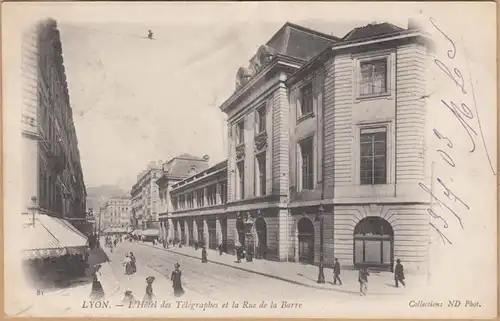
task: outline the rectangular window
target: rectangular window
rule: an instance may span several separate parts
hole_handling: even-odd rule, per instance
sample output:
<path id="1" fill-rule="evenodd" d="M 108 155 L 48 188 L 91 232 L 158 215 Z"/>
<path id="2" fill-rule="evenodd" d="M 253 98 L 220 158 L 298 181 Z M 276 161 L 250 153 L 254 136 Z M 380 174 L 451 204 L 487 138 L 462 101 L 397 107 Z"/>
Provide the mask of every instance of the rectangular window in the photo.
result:
<path id="1" fill-rule="evenodd" d="M 205 190 L 201 189 L 197 191 L 197 196 L 196 194 L 197 202 L 197 206 L 199 207 L 203 207 L 204 205 L 204 191 Z"/>
<path id="2" fill-rule="evenodd" d="M 224 183 L 220 183 L 220 191 L 221 203 L 224 204 L 227 202 L 227 186 L 225 182 Z"/>
<path id="3" fill-rule="evenodd" d="M 257 109 L 256 114 L 256 127 L 257 135 L 266 131 L 266 114 L 267 110 L 266 105 L 264 105 Z"/>
<path id="4" fill-rule="evenodd" d="M 380 128 L 362 129 L 360 135 L 360 184 L 365 185 L 386 184 L 387 180 L 387 130 L 384 126 Z"/>
<path id="5" fill-rule="evenodd" d="M 302 185 L 301 183 L 302 190 L 312 190 L 314 187 L 314 169 L 313 146 L 313 138 L 311 137 L 303 140 L 299 142 L 301 157 L 301 165 L 300 169 L 301 173 L 301 179 Z"/>
<path id="6" fill-rule="evenodd" d="M 256 190 L 256 196 L 262 196 L 266 195 L 266 153 L 264 152 L 256 156 L 256 186 L 255 184 Z"/>
<path id="7" fill-rule="evenodd" d="M 216 185 L 215 185 L 207 187 L 207 191 L 208 195 L 207 200 L 209 204 L 207 205 L 213 206 L 211 205 L 216 205 Z"/>
<path id="8" fill-rule="evenodd" d="M 243 199 L 245 194 L 244 191 L 245 182 L 244 181 L 244 161 L 241 161 L 237 163 L 237 167 L 238 187 L 238 192 L 237 190 L 238 199 Z"/>
<path id="9" fill-rule="evenodd" d="M 300 93 L 301 97 L 300 116 L 306 115 L 312 113 L 313 111 L 313 90 L 312 83 L 307 84 L 301 88 Z"/>
<path id="10" fill-rule="evenodd" d="M 241 121 L 237 123 L 236 129 L 237 141 L 237 145 L 239 145 L 244 143 L 244 124 L 245 124 L 244 120 L 241 120 Z"/>
<path id="11" fill-rule="evenodd" d="M 361 80 L 360 83 L 360 96 L 366 96 L 383 94 L 387 93 L 387 72 L 388 58 L 383 58 L 379 59 L 367 61 L 362 61 L 360 64 L 360 76 Z"/>

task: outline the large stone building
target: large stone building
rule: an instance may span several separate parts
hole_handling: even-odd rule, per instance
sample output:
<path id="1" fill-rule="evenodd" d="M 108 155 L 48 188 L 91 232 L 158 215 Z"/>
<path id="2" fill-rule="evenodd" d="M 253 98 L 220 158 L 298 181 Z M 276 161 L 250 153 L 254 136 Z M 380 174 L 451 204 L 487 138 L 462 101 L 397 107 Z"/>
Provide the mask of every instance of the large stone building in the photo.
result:
<path id="1" fill-rule="evenodd" d="M 267 259 L 331 265 L 336 256 L 344 267 L 368 266 L 388 270 L 392 269 L 396 258 L 403 259 L 407 271 L 426 272 L 429 227 L 427 209 L 430 198 L 423 196 L 418 183 L 427 180 L 425 149 L 425 100 L 419 98 L 425 95 L 426 54 L 428 42 L 427 37 L 411 24 L 405 29 L 387 23 L 371 24 L 354 29 L 341 39 L 292 24 L 286 23 L 251 59 L 249 68 L 241 68 L 237 71 L 236 90 L 219 108 L 228 116 L 228 160 L 174 185 L 171 190 L 173 235 L 186 243 L 202 239 L 212 248 L 213 242 L 226 244 L 230 254 L 238 244 Z M 209 187 L 227 179 L 227 202 L 208 203 Z"/>
<path id="2" fill-rule="evenodd" d="M 130 192 L 131 196 L 132 207 L 133 227 L 141 229 L 158 229 L 158 216 L 159 194 L 158 188 L 156 181 L 162 174 L 162 161 L 157 162 L 150 162 L 147 168 L 137 176 L 137 181 L 132 188 Z"/>
<path id="3" fill-rule="evenodd" d="M 158 186 L 160 200 L 159 207 L 159 222 L 160 220 L 159 232 L 160 238 L 167 239 L 169 235 L 173 235 L 172 233 L 168 233 L 169 229 L 173 231 L 173 226 L 170 218 L 173 211 L 173 207 L 170 196 L 173 185 L 197 173 L 202 172 L 208 168 L 209 157 L 206 155 L 201 158 L 188 154 L 183 154 L 173 158 L 164 164 L 163 165 L 163 171 L 161 176 L 157 179 L 156 183 Z"/>
<path id="4" fill-rule="evenodd" d="M 22 138 L 23 150 L 22 161 L 23 170 L 22 193 L 26 208 L 30 210 L 35 206 L 38 213 L 68 219 L 82 231 L 89 229 L 86 219 L 86 192 L 81 165 L 77 139 L 69 97 L 64 66 L 60 36 L 56 21 L 50 19 L 40 22 L 23 33 L 22 60 L 22 76 L 23 82 L 21 95 L 22 99 Z"/>
<path id="5" fill-rule="evenodd" d="M 224 215 L 220 215 L 227 201 L 227 161 L 223 161 L 211 167 L 193 175 L 181 181 L 173 183 L 169 192 L 170 196 L 169 223 L 171 239 L 176 239 L 187 245 L 193 245 L 195 241 L 202 243 L 215 250 L 219 244 L 225 244 L 229 239 L 233 241 L 234 237 L 228 238 L 227 231 L 227 219 Z M 189 216 L 182 215 L 187 213 Z"/>
<path id="6" fill-rule="evenodd" d="M 121 228 L 126 229 L 131 226 L 132 216 L 132 203 L 130 197 L 112 197 L 101 207 L 101 211 L 99 217 L 100 221 L 100 228 L 103 230 L 117 228 Z"/>

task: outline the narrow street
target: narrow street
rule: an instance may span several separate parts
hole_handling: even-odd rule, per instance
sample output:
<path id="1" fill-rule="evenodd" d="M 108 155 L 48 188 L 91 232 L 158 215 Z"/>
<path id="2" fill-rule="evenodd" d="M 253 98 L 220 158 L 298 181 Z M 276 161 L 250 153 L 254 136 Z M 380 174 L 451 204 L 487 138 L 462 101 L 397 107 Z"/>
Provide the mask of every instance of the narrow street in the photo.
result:
<path id="1" fill-rule="evenodd" d="M 200 259 L 196 259 L 139 243 L 122 242 L 111 253 L 107 252 L 113 262 L 119 262 L 123 259 L 126 252 L 133 252 L 137 260 L 138 272 L 134 277 L 145 276 L 149 273 L 162 275 L 169 281 L 175 263 L 179 263 L 181 267 L 183 284 L 187 297 L 198 297 L 204 300 L 211 300 L 220 302 L 230 300 L 236 300 L 241 302 L 246 300 L 250 301 L 256 298 L 260 300 L 278 300 L 306 302 L 314 298 L 320 299 L 325 297 L 325 291 L 323 291 L 289 283 L 264 276 L 212 263 L 203 264 Z M 340 293 L 334 297 L 339 299 L 348 295 Z M 157 291 L 158 286 L 154 285 L 155 295 Z M 247 262 L 243 262 L 240 264 L 253 264 Z M 142 289 L 141 295 L 144 295 L 144 289 Z M 171 287 L 167 290 L 172 292 Z"/>

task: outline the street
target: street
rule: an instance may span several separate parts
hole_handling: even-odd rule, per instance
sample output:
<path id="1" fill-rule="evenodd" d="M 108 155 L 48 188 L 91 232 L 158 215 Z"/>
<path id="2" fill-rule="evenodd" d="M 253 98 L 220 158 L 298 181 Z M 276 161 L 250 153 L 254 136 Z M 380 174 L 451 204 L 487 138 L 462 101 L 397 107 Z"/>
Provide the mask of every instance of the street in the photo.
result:
<path id="1" fill-rule="evenodd" d="M 244 316 L 267 315 L 285 316 L 334 314 L 339 312 L 339 308 L 346 309 L 350 305 L 376 306 L 385 300 L 404 300 L 404 294 L 410 294 L 403 289 L 390 289 L 387 295 L 376 295 L 381 287 L 387 287 L 385 277 L 373 275 L 373 281 L 367 297 L 360 296 L 356 289 L 358 285 L 353 273 L 346 272 L 343 277 L 344 285 L 332 285 L 330 270 L 324 270 L 327 281 L 323 288 L 314 288 L 281 280 L 271 277 L 212 262 L 202 263 L 200 258 L 188 256 L 145 243 L 125 241 L 117 244 L 112 253 L 107 246 L 103 251 L 99 249 L 93 257 L 96 262 L 102 262 L 106 253 L 110 261 L 102 263 L 99 277 L 105 293 L 105 298 L 101 301 L 90 302 L 89 298 L 91 287 L 89 283 L 38 297 L 34 305 L 24 316 L 78 316 L 83 314 L 96 316 L 109 315 L 119 316 L 124 314 L 137 316 L 152 315 L 163 316 L 168 312 L 163 308 L 169 308 L 168 316 L 193 316 L 201 312 L 211 315 L 235 315 Z M 147 306 L 140 302 L 132 306 L 122 303 L 125 291 L 131 291 L 136 300 L 142 301 L 146 292 L 146 279 L 149 275 L 155 277 L 153 287 L 155 305 Z M 182 297 L 175 297 L 170 279 L 175 263 L 179 263 L 182 274 L 182 283 L 185 293 Z M 122 263 L 126 254 L 132 252 L 136 258 L 137 272 L 127 276 Z M 238 267 L 250 270 L 253 264 L 267 263 L 265 261 L 255 262 L 241 262 Z M 201 250 L 185 247 L 186 252 L 201 256 Z M 213 261 L 222 259 L 211 252 Z M 290 271 L 283 265 L 283 275 Z M 226 301 L 229 305 L 226 310 L 222 306 Z M 269 309 L 272 301 L 275 305 L 275 309 Z M 232 260 L 233 256 L 228 256 L 225 261 Z M 315 280 L 310 279 L 311 284 L 315 284 Z M 274 262 L 268 264 L 284 264 Z"/>
<path id="2" fill-rule="evenodd" d="M 229 300 L 243 301 L 248 300 L 273 300 L 280 299 L 294 301 L 302 301 L 317 297 L 324 296 L 324 291 L 309 288 L 285 282 L 260 275 L 212 263 L 203 264 L 200 259 L 188 257 L 139 243 L 122 242 L 110 253 L 108 252 L 112 261 L 122 261 L 126 252 L 133 252 L 137 260 L 138 270 L 153 271 L 170 280 L 170 276 L 174 268 L 174 264 L 178 262 L 181 266 L 183 286 L 186 292 L 186 296 L 221 302 Z M 142 271 L 137 271 L 140 276 L 144 275 Z M 144 288 L 140 294 L 144 296 Z M 155 291 L 159 287 L 154 285 Z M 171 286 L 168 290 L 172 293 Z M 252 264 L 243 262 L 240 264 Z M 201 259 L 201 250 L 199 252 Z"/>

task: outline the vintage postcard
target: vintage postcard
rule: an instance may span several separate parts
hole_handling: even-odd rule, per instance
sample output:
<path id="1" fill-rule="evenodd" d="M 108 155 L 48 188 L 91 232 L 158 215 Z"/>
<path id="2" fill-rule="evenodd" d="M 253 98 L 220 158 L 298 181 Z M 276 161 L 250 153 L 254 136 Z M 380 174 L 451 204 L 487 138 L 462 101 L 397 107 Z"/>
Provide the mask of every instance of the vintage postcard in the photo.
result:
<path id="1" fill-rule="evenodd" d="M 403 318 L 491 318 L 497 314 L 497 122 L 496 7 L 494 3 L 300 2 L 268 2 L 22 3 L 2 4 L 4 271 L 5 313 L 10 316 L 256 317 Z"/>

